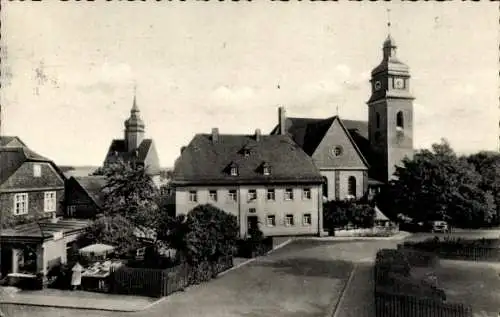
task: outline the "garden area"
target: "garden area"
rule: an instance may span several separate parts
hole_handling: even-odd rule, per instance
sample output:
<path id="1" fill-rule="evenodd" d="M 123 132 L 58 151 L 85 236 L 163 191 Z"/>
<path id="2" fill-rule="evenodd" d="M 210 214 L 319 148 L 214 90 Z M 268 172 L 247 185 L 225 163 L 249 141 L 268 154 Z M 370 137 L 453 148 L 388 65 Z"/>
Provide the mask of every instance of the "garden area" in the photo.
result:
<path id="1" fill-rule="evenodd" d="M 399 227 L 388 218 L 375 206 L 373 206 L 361 200 L 362 201 L 330 201 L 323 204 L 324 229 L 328 232 L 330 236 L 349 237 L 389 237 L 399 233 Z"/>
<path id="2" fill-rule="evenodd" d="M 450 296 L 449 289 L 443 288 L 439 277 L 436 273 L 440 268 L 439 259 L 433 254 L 410 250 L 403 250 L 383 249 L 377 253 L 374 273 L 375 287 L 374 292 L 377 317 L 432 317 L 436 316 L 453 317 L 461 316 L 472 317 L 472 308 L 467 301 L 462 301 L 464 298 Z"/>

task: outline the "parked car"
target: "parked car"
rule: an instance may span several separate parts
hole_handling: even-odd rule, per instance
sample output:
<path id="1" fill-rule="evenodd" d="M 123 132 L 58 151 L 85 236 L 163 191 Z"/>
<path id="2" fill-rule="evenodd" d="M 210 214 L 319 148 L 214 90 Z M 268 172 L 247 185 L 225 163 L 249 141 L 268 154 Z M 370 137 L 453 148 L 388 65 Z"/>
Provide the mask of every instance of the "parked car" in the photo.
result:
<path id="1" fill-rule="evenodd" d="M 431 221 L 432 227 L 431 232 L 440 232 L 445 233 L 449 232 L 449 227 L 447 222 L 445 221 L 433 221 L 432 223 Z"/>

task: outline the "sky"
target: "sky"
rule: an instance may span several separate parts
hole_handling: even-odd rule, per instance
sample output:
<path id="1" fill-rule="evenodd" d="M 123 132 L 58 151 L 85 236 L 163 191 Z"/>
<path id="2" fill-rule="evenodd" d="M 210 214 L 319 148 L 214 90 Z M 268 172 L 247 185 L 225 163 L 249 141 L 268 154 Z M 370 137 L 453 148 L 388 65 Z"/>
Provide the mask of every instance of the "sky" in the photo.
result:
<path id="1" fill-rule="evenodd" d="M 180 151 L 198 133 L 209 133 L 214 126 L 223 134 L 252 134 L 257 127 L 268 134 L 278 122 L 278 105 L 285 106 L 288 116 L 324 118 L 339 114 L 341 118 L 367 120 L 367 101 L 370 95 L 369 78 L 371 70 L 381 62 L 382 45 L 387 35 L 387 9 L 390 9 L 391 33 L 398 46 L 398 57 L 410 67 L 412 92 L 414 96 L 414 148 L 425 148 L 445 137 L 459 154 L 497 149 L 499 132 L 498 31 L 498 4 L 490 2 L 350 2 L 277 2 L 264 0 L 248 2 L 149 1 L 145 2 L 69 2 L 45 0 L 41 2 L 2 2 L 2 88 L 0 95 L 2 110 L 2 135 L 18 135 L 30 148 L 62 165 L 101 165 L 112 139 L 123 137 L 124 121 L 128 118 L 136 85 L 137 102 L 146 125 L 146 136 L 154 139 L 162 167 L 172 166 Z"/>

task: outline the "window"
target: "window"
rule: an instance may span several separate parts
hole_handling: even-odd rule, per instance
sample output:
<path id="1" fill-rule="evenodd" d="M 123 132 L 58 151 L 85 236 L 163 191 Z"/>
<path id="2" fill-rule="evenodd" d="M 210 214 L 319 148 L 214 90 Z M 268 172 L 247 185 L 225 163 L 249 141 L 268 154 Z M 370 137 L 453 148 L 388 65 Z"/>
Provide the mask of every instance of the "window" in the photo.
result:
<path id="1" fill-rule="evenodd" d="M 23 215 L 28 213 L 28 203 L 29 205 L 28 198 L 28 194 L 26 193 L 22 193 L 20 194 L 15 194 L 14 197 L 14 215 Z"/>
<path id="2" fill-rule="evenodd" d="M 303 199 L 306 200 L 310 200 L 311 198 L 311 189 L 309 188 L 304 188 L 303 191 Z"/>
<path id="3" fill-rule="evenodd" d="M 67 207 L 67 213 L 68 217 L 74 217 L 76 213 L 76 206 L 72 205 Z"/>
<path id="4" fill-rule="evenodd" d="M 217 201 L 217 191 L 215 190 L 210 190 L 209 193 L 209 199 L 212 201 Z"/>
<path id="5" fill-rule="evenodd" d="M 236 190 L 229 190 L 229 200 L 232 201 L 237 201 L 237 194 Z"/>
<path id="6" fill-rule="evenodd" d="M 248 192 L 248 199 L 249 201 L 254 200 L 258 199 L 257 198 L 257 191 L 254 189 L 250 189 Z"/>
<path id="7" fill-rule="evenodd" d="M 376 128 L 379 129 L 380 127 L 380 115 L 377 111 L 376 116 Z"/>
<path id="8" fill-rule="evenodd" d="M 294 224 L 294 216 L 290 214 L 288 214 L 287 216 L 286 214 L 285 221 L 285 226 L 293 226 Z"/>
<path id="9" fill-rule="evenodd" d="M 350 176 L 348 179 L 348 195 L 354 197 L 356 197 L 356 178 L 354 176 Z"/>
<path id="10" fill-rule="evenodd" d="M 336 146 L 332 151 L 333 156 L 337 157 L 342 155 L 343 151 L 343 148 L 340 146 Z"/>
<path id="11" fill-rule="evenodd" d="M 311 214 L 309 213 L 303 215 L 303 225 L 305 226 L 309 226 L 313 223 L 312 222 Z"/>
<path id="12" fill-rule="evenodd" d="M 34 177 L 41 177 L 41 165 L 39 164 L 35 164 L 34 163 L 33 168 Z"/>
<path id="13" fill-rule="evenodd" d="M 45 192 L 44 195 L 44 212 L 52 212 L 56 211 L 56 192 Z"/>
<path id="14" fill-rule="evenodd" d="M 323 185 L 322 183 L 323 195 L 324 197 L 328 197 L 328 181 L 327 177 L 323 176 Z"/>
<path id="15" fill-rule="evenodd" d="M 276 200 L 275 199 L 275 190 L 273 189 L 268 189 L 267 192 L 267 200 L 272 201 Z"/>
<path id="16" fill-rule="evenodd" d="M 249 213 L 256 213 L 256 208 L 249 208 Z"/>
<path id="17" fill-rule="evenodd" d="M 293 200 L 293 189 L 285 189 L 285 200 Z"/>
<path id="18" fill-rule="evenodd" d="M 269 227 L 275 227 L 276 225 L 276 220 L 275 215 L 268 215 L 266 221 L 266 225 Z"/>
<path id="19" fill-rule="evenodd" d="M 397 128 L 403 129 L 404 127 L 404 119 L 402 111 L 400 111 L 397 113 L 396 122 L 397 120 L 396 124 Z"/>
<path id="20" fill-rule="evenodd" d="M 263 169 L 263 174 L 267 176 L 270 175 L 270 168 L 268 166 L 264 166 Z"/>
<path id="21" fill-rule="evenodd" d="M 243 149 L 244 158 L 245 157 L 249 157 L 250 155 L 250 150 L 248 149 Z"/>
<path id="22" fill-rule="evenodd" d="M 195 191 L 190 191 L 189 194 L 189 201 L 192 202 L 197 202 L 197 192 Z"/>
<path id="23" fill-rule="evenodd" d="M 238 175 L 238 171 L 237 167 L 233 166 L 232 168 L 231 166 L 230 172 L 231 176 L 236 176 Z"/>

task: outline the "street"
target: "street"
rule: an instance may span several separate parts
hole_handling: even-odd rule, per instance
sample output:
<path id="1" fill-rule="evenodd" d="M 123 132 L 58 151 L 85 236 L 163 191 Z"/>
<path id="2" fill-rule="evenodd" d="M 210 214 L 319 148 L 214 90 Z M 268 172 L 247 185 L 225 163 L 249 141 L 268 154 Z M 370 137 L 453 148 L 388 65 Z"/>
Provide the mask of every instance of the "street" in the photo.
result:
<path id="1" fill-rule="evenodd" d="M 328 241 L 298 240 L 264 257 L 259 257 L 253 262 L 243 266 L 207 283 L 190 287 L 183 292 L 173 294 L 147 310 L 131 313 L 124 313 L 90 310 L 64 309 L 16 305 L 5 305 L 1 307 L 7 317 L 41 316 L 78 317 L 145 316 L 150 317 L 163 316 L 240 316 L 244 317 L 271 316 L 293 317 L 304 316 L 323 316 L 336 305 L 353 268 L 356 267 L 349 286 L 345 290 L 345 294 L 339 304 L 335 317 L 370 316 L 372 303 L 371 264 L 378 250 L 384 248 L 394 248 L 403 241 L 383 240 L 359 241 Z M 454 237 L 498 237 L 498 231 L 478 232 L 453 232 Z M 405 239 L 414 241 L 444 235 L 429 233 L 417 233 Z"/>
<path id="2" fill-rule="evenodd" d="M 184 292 L 173 294 L 148 310 L 132 313 L 121 313 L 113 312 L 54 308 L 13 305 L 3 305 L 2 309 L 8 317 L 41 316 L 77 317 L 84 316 L 145 316 L 149 317 L 164 316 L 242 316 L 246 317 L 269 316 L 297 317 L 302 316 L 323 316 L 334 309 L 354 265 L 370 262 L 379 248 L 392 247 L 397 244 L 391 241 L 347 242 L 312 241 L 297 241 L 270 254 L 207 283 L 190 287 Z"/>

